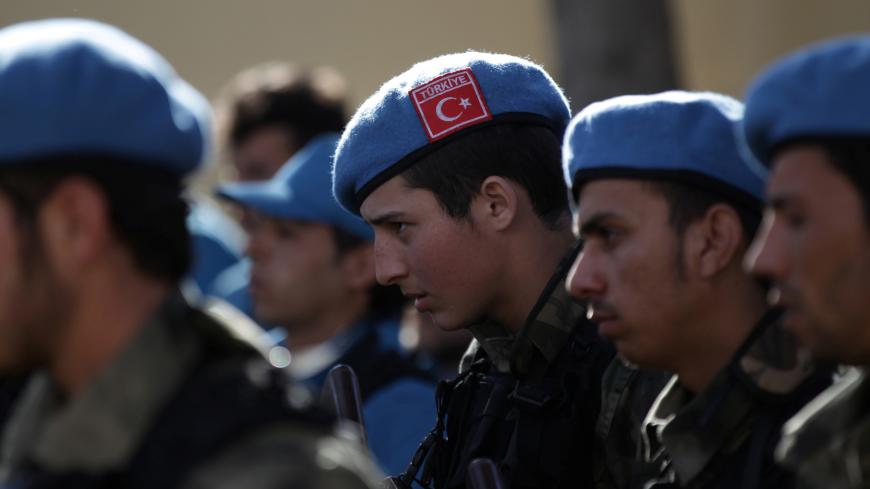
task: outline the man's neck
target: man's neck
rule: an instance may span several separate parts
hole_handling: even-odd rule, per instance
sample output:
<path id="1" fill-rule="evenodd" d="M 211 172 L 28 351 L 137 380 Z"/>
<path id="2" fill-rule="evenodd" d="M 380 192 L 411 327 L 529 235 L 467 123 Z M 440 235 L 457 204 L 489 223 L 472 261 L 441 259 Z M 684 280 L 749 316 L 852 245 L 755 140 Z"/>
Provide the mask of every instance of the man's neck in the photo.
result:
<path id="1" fill-rule="evenodd" d="M 518 239 L 509 249 L 510 255 L 507 261 L 507 269 L 501 282 L 502 293 L 497 295 L 491 318 L 513 333 L 517 333 L 524 325 L 532 309 L 539 299 L 544 289 L 555 273 L 560 263 L 576 242 L 569 230 L 555 231 L 543 229 L 536 233 L 530 233 L 523 239 Z"/>
<path id="2" fill-rule="evenodd" d="M 75 292 L 64 331 L 55 344 L 55 350 L 48 368 L 51 375 L 64 393 L 69 396 L 77 396 L 101 372 L 106 369 L 113 359 L 130 344 L 141 329 L 167 299 L 172 290 L 170 285 L 131 271 L 122 277 L 107 278 L 95 274 L 84 280 L 81 289 Z"/>
<path id="3" fill-rule="evenodd" d="M 726 367 L 766 312 L 767 308 L 763 292 L 747 280 L 741 287 L 724 288 L 711 294 L 711 303 L 698 308 L 699 315 L 685 324 L 684 329 L 688 340 L 683 344 L 679 355 L 675 355 L 672 370 L 678 376 L 680 384 L 693 393 L 697 393 L 706 388 L 720 371 Z"/>
<path id="4" fill-rule="evenodd" d="M 323 343 L 340 334 L 348 329 L 365 316 L 368 305 L 368 297 L 352 297 L 333 307 L 325 308 L 317 316 L 295 324 L 287 324 L 287 343 L 291 353 L 310 348 Z"/>

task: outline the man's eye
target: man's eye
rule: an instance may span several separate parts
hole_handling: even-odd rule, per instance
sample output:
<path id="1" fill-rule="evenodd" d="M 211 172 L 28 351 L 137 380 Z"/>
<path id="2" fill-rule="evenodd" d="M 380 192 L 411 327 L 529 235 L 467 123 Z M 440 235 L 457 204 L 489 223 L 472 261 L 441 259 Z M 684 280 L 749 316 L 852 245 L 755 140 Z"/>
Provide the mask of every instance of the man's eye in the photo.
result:
<path id="1" fill-rule="evenodd" d="M 788 227 L 796 230 L 801 228 L 806 224 L 806 219 L 804 215 L 800 213 L 796 212 L 787 212 L 782 215 L 783 219 Z"/>
<path id="2" fill-rule="evenodd" d="M 616 230 L 609 228 L 601 228 L 598 233 L 601 239 L 606 242 L 611 242 L 618 238 L 619 234 Z"/>
<path id="3" fill-rule="evenodd" d="M 611 249 L 617 246 L 619 242 L 622 237 L 622 233 L 616 229 L 607 228 L 603 228 L 597 233 L 598 237 L 605 248 Z"/>

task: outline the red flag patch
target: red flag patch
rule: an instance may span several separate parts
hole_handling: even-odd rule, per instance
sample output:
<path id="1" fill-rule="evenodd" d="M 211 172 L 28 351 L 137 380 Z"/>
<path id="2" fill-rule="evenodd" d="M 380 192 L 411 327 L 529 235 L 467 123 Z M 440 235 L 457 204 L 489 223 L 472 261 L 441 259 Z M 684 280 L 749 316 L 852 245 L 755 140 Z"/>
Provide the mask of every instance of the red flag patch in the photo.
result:
<path id="1" fill-rule="evenodd" d="M 432 142 L 447 136 L 465 127 L 492 119 L 491 114 L 474 75 L 470 68 L 467 68 L 440 76 L 411 90 L 409 94 L 429 139 Z"/>

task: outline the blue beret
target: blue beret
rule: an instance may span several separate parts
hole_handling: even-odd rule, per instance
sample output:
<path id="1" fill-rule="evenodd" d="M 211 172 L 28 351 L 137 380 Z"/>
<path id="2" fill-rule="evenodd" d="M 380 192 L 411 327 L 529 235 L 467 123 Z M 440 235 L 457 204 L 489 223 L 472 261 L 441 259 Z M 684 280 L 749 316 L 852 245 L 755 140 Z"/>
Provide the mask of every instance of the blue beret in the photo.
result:
<path id="1" fill-rule="evenodd" d="M 210 133 L 210 110 L 207 102 L 197 91 L 177 76 L 169 64 L 151 48 L 114 27 L 94 21 L 78 19 L 58 19 L 22 23 L 0 30 L 0 133 L 0 164 L 62 155 L 97 154 L 157 165 L 179 175 L 187 174 L 203 162 Z"/>
<path id="2" fill-rule="evenodd" d="M 328 134 L 317 137 L 287 161 L 272 179 L 264 182 L 243 182 L 221 185 L 216 193 L 220 196 L 256 210 L 261 213 L 272 217 L 329 224 L 370 241 L 373 235 L 372 230 L 364 221 L 343 209 L 335 199 L 331 191 L 331 172 L 332 158 L 338 138 L 337 134 Z"/>
<path id="3" fill-rule="evenodd" d="M 360 106 L 344 131 L 336 152 L 334 170 L 334 191 L 338 200 L 347 209 L 359 215 L 360 204 L 371 192 L 390 178 L 400 173 L 431 151 L 473 129 L 497 123 L 516 123 L 548 126 L 560 137 L 571 116 L 567 101 L 557 85 L 541 67 L 529 61 L 508 55 L 468 52 L 442 56 L 419 63 L 386 83 Z"/>
<path id="4" fill-rule="evenodd" d="M 566 133 L 563 149 L 563 166 L 567 187 L 576 189 L 581 183 L 598 178 L 630 178 L 674 180 L 724 193 L 753 206 L 762 201 L 765 172 L 761 166 L 747 158 L 737 138 L 743 108 L 741 103 L 729 97 L 713 93 L 698 93 L 672 91 L 651 95 L 621 96 L 592 104 L 579 113 L 571 122 Z"/>
<path id="5" fill-rule="evenodd" d="M 810 136 L 870 136 L 870 36 L 823 43 L 798 52 L 775 63 L 755 80 L 748 91 L 744 127 L 747 143 L 757 158 L 768 165 L 777 147 L 785 142 Z"/>

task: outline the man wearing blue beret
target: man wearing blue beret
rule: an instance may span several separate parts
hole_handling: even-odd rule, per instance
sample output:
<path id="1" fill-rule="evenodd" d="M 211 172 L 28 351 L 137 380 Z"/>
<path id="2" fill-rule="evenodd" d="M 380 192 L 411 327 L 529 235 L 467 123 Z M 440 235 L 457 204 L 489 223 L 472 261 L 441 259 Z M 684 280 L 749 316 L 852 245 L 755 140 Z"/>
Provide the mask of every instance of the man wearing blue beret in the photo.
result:
<path id="1" fill-rule="evenodd" d="M 220 136 L 217 142 L 227 161 L 221 171 L 229 180 L 248 181 L 259 181 L 271 179 L 288 159 L 318 135 L 340 131 L 346 123 L 346 80 L 331 67 L 304 69 L 291 63 L 269 62 L 246 69 L 236 75 L 222 90 L 222 95 L 216 103 L 217 119 L 223 122 L 216 132 Z M 254 313 L 249 287 L 250 260 L 242 259 L 221 269 L 204 292 L 223 299 L 261 323 Z M 214 218 L 207 223 L 226 240 L 225 227 Z M 203 257 L 204 271 L 211 271 L 220 266 L 221 262 Z M 199 210 L 194 206 L 192 216 Z M 202 226 L 204 233 L 210 230 Z"/>
<path id="2" fill-rule="evenodd" d="M 406 488 L 415 480 L 429 488 L 464 488 L 470 462 L 478 457 L 493 458 L 510 487 L 537 488 L 590 487 L 593 477 L 594 428 L 599 411 L 601 376 L 614 353 L 585 318 L 585 308 L 570 299 L 561 284 L 576 250 L 570 230 L 570 213 L 560 170 L 560 139 L 571 115 L 565 97 L 546 72 L 529 61 L 506 55 L 469 52 L 438 57 L 418 64 L 389 81 L 362 104 L 343 133 L 335 155 L 333 185 L 338 202 L 373 225 L 376 278 L 383 285 L 395 284 L 442 330 L 470 329 L 475 338 L 461 363 L 458 378 L 440 385 L 437 395 L 438 420 L 404 473 L 393 478 L 393 484 Z"/>
<path id="3" fill-rule="evenodd" d="M 358 217 L 344 210 L 335 200 L 331 191 L 331 166 L 338 135 L 326 134 L 314 139 L 284 165 L 272 179 L 264 182 L 245 182 L 222 185 L 217 194 L 244 207 L 248 213 L 249 243 L 247 253 L 252 261 L 251 286 L 254 310 L 258 318 L 284 328 L 292 359 L 288 367 L 291 376 L 320 393 L 330 369 L 337 364 L 350 365 L 358 376 L 369 445 L 382 468 L 389 473 L 403 470 L 422 437 L 429 431 L 435 417 L 433 405 L 434 382 L 428 373 L 417 367 L 406 355 L 384 344 L 380 337 L 384 327 L 394 331 L 406 304 L 397 287 L 382 287 L 375 282 L 371 228 Z"/>
<path id="4" fill-rule="evenodd" d="M 778 455 L 785 466 L 796 470 L 804 487 L 823 488 L 866 488 L 870 479 L 870 385 L 867 378 L 867 367 L 870 363 L 870 304 L 867 299 L 870 288 L 870 107 L 870 37 L 832 41 L 807 48 L 772 65 L 755 81 L 748 93 L 744 131 L 751 151 L 772 171 L 767 187 L 768 208 L 762 228 L 746 261 L 752 272 L 774 283 L 769 300 L 785 309 L 785 324 L 822 360 L 854 367 L 785 425 Z"/>
<path id="5" fill-rule="evenodd" d="M 780 326 L 777 310 L 768 310 L 764 288 L 742 269 L 743 255 L 760 220 L 764 173 L 742 158 L 734 133 L 744 109 L 738 101 L 718 94 L 673 91 L 652 95 L 623 96 L 590 105 L 571 121 L 564 143 L 564 174 L 576 202 L 575 227 L 584 245 L 573 266 L 567 284 L 572 296 L 588 301 L 589 318 L 598 324 L 600 333 L 614 342 L 622 358 L 638 366 L 673 372 L 673 377 L 650 408 L 640 431 L 643 457 L 660 471 L 645 487 L 740 488 L 782 488 L 794 485 L 792 475 L 774 465 L 772 454 L 782 423 L 828 383 L 829 372 L 815 367 L 806 353 Z"/>
<path id="6" fill-rule="evenodd" d="M 210 122 L 208 103 L 151 48 L 113 27 L 93 21 L 68 19 L 23 23 L 0 30 L 0 215 L 0 373 L 33 372 L 17 399 L 2 438 L 1 487 L 47 488 L 52 487 L 369 487 L 371 467 L 358 444 L 331 434 L 331 419 L 289 400 L 293 392 L 282 372 L 267 363 L 253 326 L 225 307 L 193 304 L 179 292 L 179 283 L 189 267 L 190 253 L 181 180 L 204 161 Z"/>

